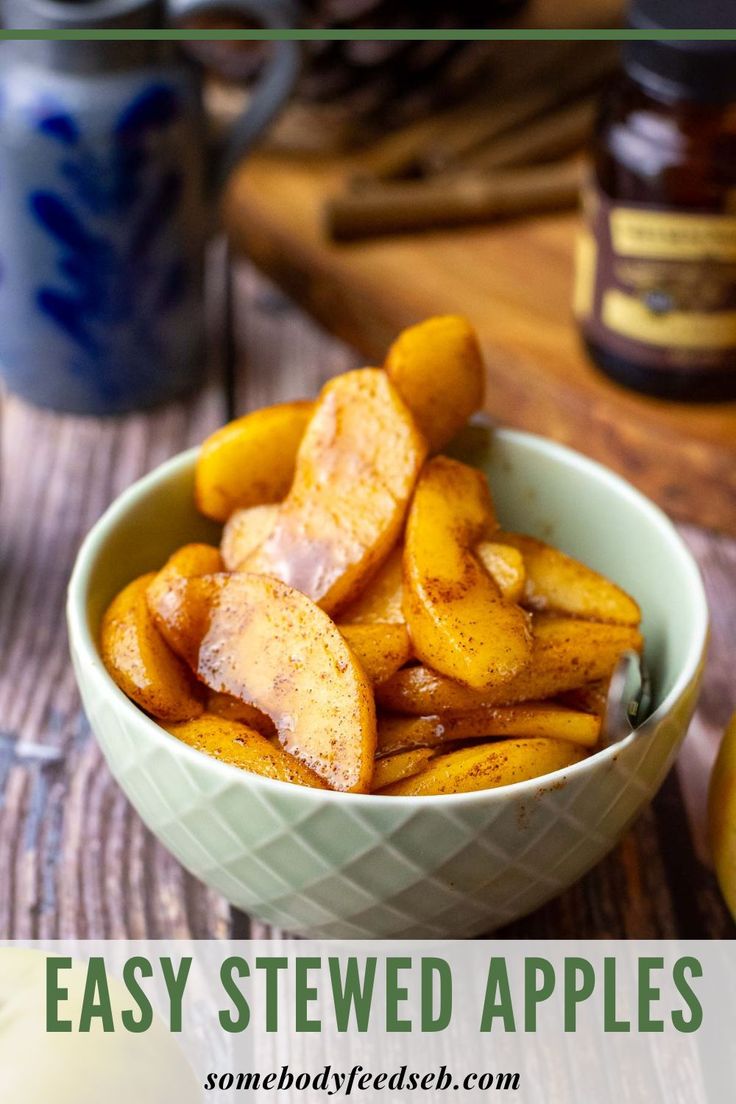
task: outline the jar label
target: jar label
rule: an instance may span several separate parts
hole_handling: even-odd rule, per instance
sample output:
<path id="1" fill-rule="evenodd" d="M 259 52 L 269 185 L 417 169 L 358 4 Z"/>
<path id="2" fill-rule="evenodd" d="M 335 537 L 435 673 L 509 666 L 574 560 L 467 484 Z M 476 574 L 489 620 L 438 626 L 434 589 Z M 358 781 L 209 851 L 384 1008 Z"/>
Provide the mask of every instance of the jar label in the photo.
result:
<path id="1" fill-rule="evenodd" d="M 599 190 L 590 188 L 585 197 L 585 226 L 578 241 L 575 310 L 585 335 L 608 352 L 647 367 L 676 370 L 733 371 L 736 363 L 736 215 L 690 213 L 613 202 Z"/>

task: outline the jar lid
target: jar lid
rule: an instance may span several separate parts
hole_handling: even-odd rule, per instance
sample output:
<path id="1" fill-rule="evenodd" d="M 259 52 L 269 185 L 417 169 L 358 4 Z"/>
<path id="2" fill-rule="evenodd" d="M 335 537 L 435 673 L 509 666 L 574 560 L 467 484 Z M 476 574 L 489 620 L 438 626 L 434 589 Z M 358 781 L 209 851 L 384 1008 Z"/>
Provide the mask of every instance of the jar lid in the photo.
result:
<path id="1" fill-rule="evenodd" d="M 653 88 L 691 100 L 724 103 L 736 100 L 736 41 L 715 38 L 701 41 L 663 40 L 627 42 L 624 49 L 624 64 L 632 76 Z M 628 24 L 633 28 L 654 32 L 672 29 L 734 29 L 734 0 L 700 0 L 694 5 L 691 0 L 633 0 Z"/>

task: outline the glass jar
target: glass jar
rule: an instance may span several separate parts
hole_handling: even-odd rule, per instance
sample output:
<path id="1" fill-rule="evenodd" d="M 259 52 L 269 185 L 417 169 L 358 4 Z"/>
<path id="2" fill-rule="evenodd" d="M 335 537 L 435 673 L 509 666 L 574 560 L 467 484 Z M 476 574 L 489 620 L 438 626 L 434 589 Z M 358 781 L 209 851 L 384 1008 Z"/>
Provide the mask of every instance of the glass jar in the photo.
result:
<path id="1" fill-rule="evenodd" d="M 600 369 L 618 382 L 642 392 L 680 400 L 727 400 L 736 398 L 736 42 L 637 41 L 626 45 L 623 70 L 603 102 L 595 136 L 591 180 L 585 196 L 585 229 L 579 242 L 576 309 L 587 348 Z M 694 14 L 688 0 L 639 0 L 632 10 L 632 24 L 650 29 L 693 25 Z M 731 0 L 700 0 L 696 26 L 725 27 L 732 23 Z"/>

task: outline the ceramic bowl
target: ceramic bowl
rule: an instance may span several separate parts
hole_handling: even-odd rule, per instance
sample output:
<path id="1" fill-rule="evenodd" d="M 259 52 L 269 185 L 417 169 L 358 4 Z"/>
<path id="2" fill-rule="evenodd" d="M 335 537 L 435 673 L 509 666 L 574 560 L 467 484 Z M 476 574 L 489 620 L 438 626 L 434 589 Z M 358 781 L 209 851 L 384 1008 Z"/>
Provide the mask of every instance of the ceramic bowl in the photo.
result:
<path id="1" fill-rule="evenodd" d="M 502 525 L 547 539 L 611 577 L 635 596 L 643 608 L 647 658 L 653 675 L 655 709 L 644 725 L 620 743 L 558 773 L 496 790 L 439 797 L 395 798 L 322 792 L 261 778 L 206 757 L 168 735 L 124 696 L 104 670 L 96 641 L 102 613 L 114 594 L 133 577 L 160 566 L 176 547 L 194 540 L 218 540 L 218 529 L 196 514 L 192 492 L 196 450 L 181 454 L 131 487 L 111 506 L 83 543 L 70 585 L 68 611 L 72 657 L 86 712 L 112 772 L 147 825 L 188 870 L 246 912 L 291 932 L 317 937 L 461 937 L 487 932 L 531 911 L 572 884 L 614 846 L 662 783 L 688 727 L 696 702 L 708 632 L 708 611 L 700 574 L 685 544 L 664 514 L 622 479 L 573 451 L 531 435 L 470 426 L 453 451 L 488 474 Z"/>

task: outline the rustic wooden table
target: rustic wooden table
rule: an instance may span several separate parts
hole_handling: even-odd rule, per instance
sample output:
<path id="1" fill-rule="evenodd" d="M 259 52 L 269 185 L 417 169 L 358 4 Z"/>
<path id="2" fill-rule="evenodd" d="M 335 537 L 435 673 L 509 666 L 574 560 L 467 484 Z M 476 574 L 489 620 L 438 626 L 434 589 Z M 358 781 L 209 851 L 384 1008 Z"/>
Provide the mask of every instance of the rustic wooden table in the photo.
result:
<path id="1" fill-rule="evenodd" d="M 80 540 L 110 501 L 131 482 L 169 456 L 194 443 L 232 414 L 282 399 L 313 394 L 324 379 L 357 363 L 356 354 L 323 332 L 245 264 L 238 261 L 233 280 L 233 340 L 224 340 L 217 322 L 223 297 L 223 252 L 213 263 L 213 356 L 206 387 L 190 401 L 112 421 L 83 419 L 34 410 L 9 397 L 3 402 L 1 431 L 3 455 L 0 507 L 0 938 L 149 938 L 269 936 L 270 930 L 242 915 L 190 877 L 147 832 L 108 773 L 82 713 L 68 656 L 63 610 L 67 580 Z M 687 527 L 682 530 L 703 568 L 713 608 L 713 646 L 702 705 L 677 765 L 651 808 L 645 812 L 614 853 L 560 898 L 498 934 L 506 937 L 733 937 L 736 933 L 721 901 L 709 865 L 703 826 L 707 778 L 720 733 L 736 699 L 730 659 L 736 655 L 736 541 Z"/>

